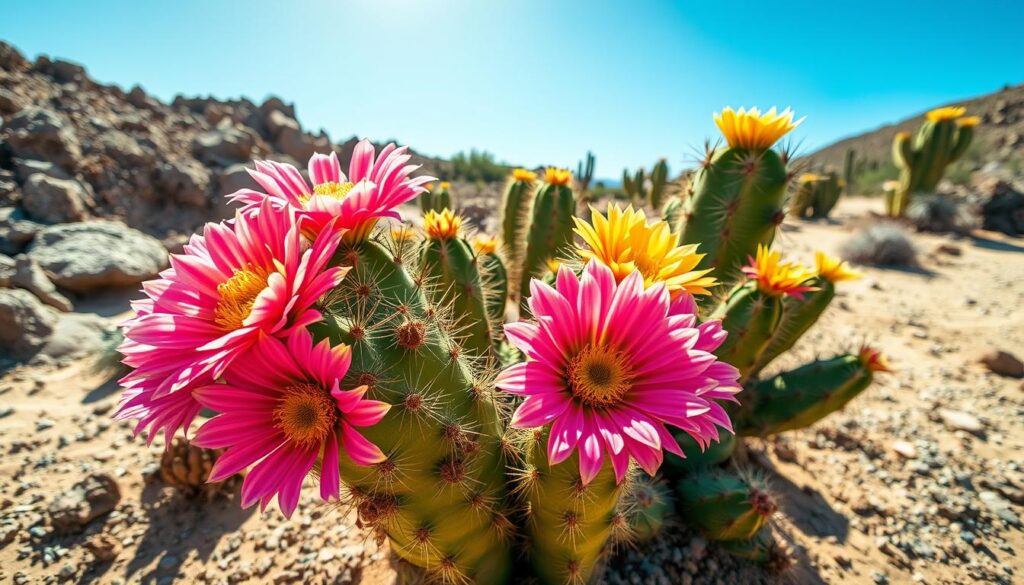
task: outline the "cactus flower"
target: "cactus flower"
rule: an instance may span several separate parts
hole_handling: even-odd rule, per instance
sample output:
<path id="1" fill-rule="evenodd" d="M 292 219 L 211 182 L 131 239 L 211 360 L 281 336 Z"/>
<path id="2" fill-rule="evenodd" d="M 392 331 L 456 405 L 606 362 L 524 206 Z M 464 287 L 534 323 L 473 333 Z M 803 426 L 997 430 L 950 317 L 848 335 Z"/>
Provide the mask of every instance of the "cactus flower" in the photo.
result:
<path id="1" fill-rule="evenodd" d="M 241 505 L 247 507 L 259 501 L 263 510 L 275 495 L 285 516 L 290 516 L 297 506 L 302 482 L 322 456 L 319 478 L 321 499 L 337 498 L 340 492 L 339 448 L 359 465 L 372 465 L 386 459 L 382 451 L 359 433 L 355 428 L 372 426 L 382 419 L 390 407 L 385 403 L 364 398 L 367 386 L 342 391 L 340 383 L 351 363 L 350 349 L 344 345 L 331 346 L 328 339 L 314 345 L 310 333 L 299 329 L 285 340 L 263 335 L 224 375 L 225 383 L 207 385 L 196 389 L 195 395 L 202 405 L 220 413 L 201 426 L 192 442 L 198 446 L 226 450 L 211 470 L 210 481 L 220 481 L 252 465 L 243 483 Z"/>
<path id="2" fill-rule="evenodd" d="M 866 344 L 861 347 L 858 354 L 859 358 L 866 368 L 873 372 L 891 372 L 892 368 L 884 354 L 879 350 L 873 348 Z"/>
<path id="3" fill-rule="evenodd" d="M 680 427 L 704 447 L 719 436 L 717 426 L 731 430 L 730 419 L 717 400 L 731 400 L 739 390 L 737 369 L 717 359 L 712 353 L 724 340 L 718 320 L 697 325 L 695 315 L 671 315 L 669 293 L 662 282 L 645 288 L 643 275 L 635 271 L 618 283 L 611 269 L 594 260 L 588 262 L 579 278 L 565 266 L 558 271 L 554 288 L 533 279 L 528 303 L 536 321 L 512 323 L 504 326 L 509 341 L 527 355 L 527 361 L 505 369 L 495 382 L 501 390 L 526 398 L 514 413 L 511 425 L 525 429 L 551 425 L 547 451 L 552 466 L 579 452 L 580 478 L 588 484 L 598 473 L 607 457 L 619 482 L 624 479 L 631 458 L 653 476 L 662 462 L 664 449 L 681 456 L 682 450 L 664 425 Z"/>
<path id="4" fill-rule="evenodd" d="M 955 106 L 953 107 L 945 107 L 937 108 L 927 112 L 926 116 L 927 120 L 935 122 L 951 120 L 954 120 L 963 116 L 966 112 L 966 108 L 959 106 Z"/>
<path id="5" fill-rule="evenodd" d="M 316 234 L 335 218 L 334 229 L 347 230 L 346 239 L 352 241 L 364 241 L 378 219 L 384 217 L 401 219 L 395 208 L 426 191 L 425 185 L 436 179 L 428 176 L 410 177 L 419 166 L 408 164 L 411 158 L 406 148 L 388 144 L 377 154 L 372 144 L 364 139 L 355 146 L 350 162 L 348 175 L 342 172 L 336 153 L 312 155 L 309 164 L 310 186 L 294 166 L 270 161 L 257 161 L 255 169 L 248 172 L 267 193 L 244 188 L 228 196 L 232 201 L 241 202 L 247 211 L 264 199 L 270 198 L 277 206 L 290 206 L 296 209 L 305 222 L 304 228 Z"/>
<path id="6" fill-rule="evenodd" d="M 578 251 L 585 260 L 593 258 L 610 268 L 617 281 L 621 281 L 635 270 L 639 270 L 647 287 L 658 282 L 663 282 L 673 300 L 684 292 L 693 295 L 710 295 L 708 288 L 718 284 L 715 278 L 709 275 L 712 269 L 694 270 L 704 255 L 697 253 L 698 244 L 677 246 L 677 236 L 671 232 L 668 223 L 664 221 L 648 222 L 644 211 L 629 206 L 624 210 L 617 205 L 611 205 L 606 216 L 592 209 L 592 223 L 574 217 L 575 226 L 574 230 L 582 239 L 585 245 Z"/>
<path id="7" fill-rule="evenodd" d="M 545 182 L 552 185 L 570 185 L 572 178 L 572 172 L 567 169 L 561 169 L 553 167 L 548 167 L 545 172 Z"/>
<path id="8" fill-rule="evenodd" d="M 785 263 L 781 262 L 781 252 L 771 251 L 764 245 L 759 245 L 756 258 L 749 258 L 750 264 L 741 269 L 749 278 L 757 281 L 759 290 L 763 293 L 772 296 L 779 296 L 786 295 L 802 299 L 804 292 L 817 290 L 817 287 L 805 283 L 815 275 L 812 271 L 801 265 L 789 262 Z"/>
<path id="9" fill-rule="evenodd" d="M 533 183 L 537 177 L 537 173 L 526 169 L 521 168 L 513 169 L 513 180 L 519 182 Z"/>
<path id="10" fill-rule="evenodd" d="M 789 108 L 778 114 L 775 107 L 762 114 L 757 107 L 746 110 L 741 107 L 738 112 L 727 106 L 722 112 L 714 114 L 714 120 L 730 147 L 757 150 L 768 150 L 783 136 L 800 124 L 804 119 L 793 120 L 794 113 Z"/>
<path id="11" fill-rule="evenodd" d="M 488 235 L 479 235 L 473 239 L 472 244 L 477 255 L 483 255 L 492 254 L 496 252 L 499 243 L 496 237 Z"/>
<path id="12" fill-rule="evenodd" d="M 846 262 L 838 258 L 832 257 L 821 251 L 817 251 L 815 255 L 816 272 L 818 276 L 834 284 L 843 281 L 854 280 L 860 278 L 860 274 L 850 268 Z"/>
<path id="13" fill-rule="evenodd" d="M 275 207 L 267 199 L 252 213 L 238 213 L 233 223 L 207 224 L 202 236 L 196 236 L 185 246 L 183 254 L 170 256 L 171 267 L 142 285 L 147 298 L 133 303 L 138 315 L 124 324 L 125 342 L 118 348 L 133 371 L 120 381 L 127 389 L 118 416 L 122 418 L 139 418 L 143 428 L 152 424 L 152 430 L 164 429 L 170 435 L 190 422 L 197 410 L 189 392 L 200 384 L 217 378 L 262 335 L 283 336 L 320 319 L 321 313 L 313 307 L 320 297 L 340 282 L 348 269 L 327 266 L 340 241 L 340 232 L 325 230 L 309 245 L 301 233 L 293 210 Z"/>
<path id="14" fill-rule="evenodd" d="M 451 239 L 457 236 L 462 224 L 462 217 L 447 209 L 437 212 L 432 210 L 427 212 L 424 217 L 423 228 L 429 238 L 437 240 L 446 240 Z"/>

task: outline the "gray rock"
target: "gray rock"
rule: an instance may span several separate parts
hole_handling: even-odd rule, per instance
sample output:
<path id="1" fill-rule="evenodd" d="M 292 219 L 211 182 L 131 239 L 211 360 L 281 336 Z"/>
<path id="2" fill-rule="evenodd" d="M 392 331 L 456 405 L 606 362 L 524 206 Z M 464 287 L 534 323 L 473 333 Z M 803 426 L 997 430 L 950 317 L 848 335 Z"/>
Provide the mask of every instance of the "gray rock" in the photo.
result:
<path id="1" fill-rule="evenodd" d="M 146 150 L 129 134 L 116 130 L 110 130 L 102 134 L 96 141 L 96 146 L 107 156 L 119 165 L 137 168 L 141 167 L 150 168 L 155 164 L 155 156 Z"/>
<path id="2" fill-rule="evenodd" d="M 56 286 L 52 283 L 39 265 L 29 256 L 23 254 L 15 257 L 15 273 L 10 281 L 13 286 L 27 290 L 32 293 L 44 303 L 63 312 L 69 312 L 72 308 L 72 304 L 67 298 L 57 291 Z"/>
<path id="3" fill-rule="evenodd" d="M 208 201 L 208 194 L 211 181 L 210 172 L 202 165 L 193 159 L 164 161 L 157 169 L 155 180 L 156 186 L 164 195 L 180 204 L 197 207 L 205 207 Z"/>
<path id="4" fill-rule="evenodd" d="M 57 311 L 44 305 L 30 292 L 19 289 L 0 289 L 0 355 L 4 355 L 16 360 L 24 360 L 30 358 L 42 348 L 55 329 L 58 319 Z"/>
<path id="5" fill-rule="evenodd" d="M 96 221 L 81 223 L 50 226 L 40 232 L 29 248 L 28 253 L 50 276 L 52 281 L 59 286 L 75 292 L 86 292 L 105 287 L 132 286 L 154 277 L 167 264 L 167 253 L 160 241 L 120 223 Z"/>
<path id="6" fill-rule="evenodd" d="M 979 361 L 987 367 L 992 372 L 1002 376 L 1018 378 L 1024 377 L 1024 363 L 1012 353 L 1000 350 L 993 350 L 983 355 Z"/>
<path id="7" fill-rule="evenodd" d="M 22 205 L 26 212 L 35 219 L 49 223 L 64 223 L 81 221 L 87 217 L 85 202 L 88 198 L 88 194 L 78 182 L 73 180 L 56 179 L 43 174 L 37 173 L 28 178 L 24 186 L 24 197 Z"/>
<path id="8" fill-rule="evenodd" d="M 18 111 L 24 107 L 24 101 L 15 93 L 5 88 L 0 88 L 0 114 L 11 114 Z"/>
<path id="9" fill-rule="evenodd" d="M 6 42 L 0 41 L 0 68 L 9 71 L 18 71 L 27 67 L 28 62 L 20 52 L 14 47 Z"/>
<path id="10" fill-rule="evenodd" d="M 270 110 L 264 121 L 265 125 L 270 136 L 275 139 L 279 137 L 284 130 L 293 130 L 301 132 L 301 127 L 298 121 L 279 110 Z"/>
<path id="11" fill-rule="evenodd" d="M 950 430 L 960 430 L 975 434 L 983 433 L 984 427 L 977 417 L 966 412 L 949 409 L 938 409 L 938 415 Z"/>
<path id="12" fill-rule="evenodd" d="M 251 157 L 256 144 L 256 137 L 249 131 L 233 126 L 223 126 L 197 135 L 192 141 L 192 153 L 204 164 L 226 166 L 235 162 L 248 161 Z"/>
<path id="13" fill-rule="evenodd" d="M 44 226 L 26 219 L 24 213 L 19 209 L 11 207 L 0 208 L 0 253 L 14 256 L 21 252 L 24 248 Z"/>
<path id="14" fill-rule="evenodd" d="M 13 172 L 4 169 L 0 169 L 0 207 L 17 205 L 20 201 L 22 196 Z"/>
<path id="15" fill-rule="evenodd" d="M 315 136 L 306 133 L 297 128 L 284 127 L 276 138 L 274 143 L 278 150 L 299 161 L 307 161 L 316 151 L 328 151 L 331 147 L 329 139 L 325 135 Z"/>
<path id="16" fill-rule="evenodd" d="M 6 288 L 11 286 L 11 282 L 16 272 L 16 263 L 14 259 L 6 255 L 0 254 L 0 288 Z"/>
<path id="17" fill-rule="evenodd" d="M 39 106 L 32 106 L 22 110 L 6 121 L 2 133 L 4 139 L 8 144 L 15 157 L 48 160 L 52 161 L 67 169 L 74 169 L 81 156 L 81 148 L 72 126 L 61 114 Z"/>
<path id="18" fill-rule="evenodd" d="M 40 349 L 40 354 L 56 359 L 93 355 L 101 355 L 108 347 L 110 340 L 114 334 L 115 328 L 109 321 L 95 314 L 81 313 L 69 313 L 61 316 L 57 323 L 53 334 L 44 346 Z"/>
<path id="19" fill-rule="evenodd" d="M 67 171 L 52 162 L 38 160 L 17 158 L 13 160 L 18 176 L 22 182 L 26 181 L 33 175 L 39 173 L 58 179 L 73 179 L 74 177 Z"/>
<path id="20" fill-rule="evenodd" d="M 55 530 L 61 533 L 71 533 L 81 531 L 89 522 L 114 510 L 121 497 L 119 487 L 115 479 L 105 474 L 94 474 L 87 477 L 70 489 L 60 493 L 48 506 L 50 521 Z"/>

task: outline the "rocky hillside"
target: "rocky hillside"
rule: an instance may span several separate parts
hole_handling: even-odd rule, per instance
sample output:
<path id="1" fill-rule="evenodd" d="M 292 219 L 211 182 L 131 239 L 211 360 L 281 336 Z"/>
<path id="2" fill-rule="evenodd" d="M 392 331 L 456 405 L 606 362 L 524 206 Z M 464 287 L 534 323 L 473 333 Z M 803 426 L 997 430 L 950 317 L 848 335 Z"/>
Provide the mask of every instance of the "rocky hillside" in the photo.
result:
<path id="1" fill-rule="evenodd" d="M 1024 84 L 1015 86 L 1008 86 L 999 91 L 972 99 L 943 105 L 966 106 L 969 115 L 978 115 L 982 121 L 976 132 L 974 142 L 962 161 L 958 163 L 965 174 L 988 163 L 994 163 L 1005 169 L 1008 175 L 1024 175 Z M 891 146 L 896 133 L 902 131 L 915 131 L 925 118 L 923 112 L 893 124 L 882 126 L 876 130 L 838 141 L 806 156 L 813 165 L 827 165 L 842 169 L 847 151 L 851 148 L 855 150 L 862 169 L 880 169 L 891 165 Z"/>
<path id="2" fill-rule="evenodd" d="M 96 82 L 79 64 L 42 57 L 30 63 L 13 47 L 0 41 L 0 207 L 17 207 L 29 220 L 45 224 L 74 222 L 93 218 L 120 219 L 129 226 L 160 238 L 193 232 L 203 222 L 230 213 L 222 196 L 250 183 L 244 166 L 256 157 L 288 162 L 302 168 L 313 151 L 337 150 L 345 165 L 357 138 L 338 143 L 324 133 L 314 134 L 303 130 L 296 118 L 294 106 L 273 97 L 258 105 L 246 99 L 223 101 L 207 98 L 177 96 L 170 104 L 162 103 L 137 86 L 129 90 Z M 430 173 L 444 172 L 447 162 L 417 157 Z"/>

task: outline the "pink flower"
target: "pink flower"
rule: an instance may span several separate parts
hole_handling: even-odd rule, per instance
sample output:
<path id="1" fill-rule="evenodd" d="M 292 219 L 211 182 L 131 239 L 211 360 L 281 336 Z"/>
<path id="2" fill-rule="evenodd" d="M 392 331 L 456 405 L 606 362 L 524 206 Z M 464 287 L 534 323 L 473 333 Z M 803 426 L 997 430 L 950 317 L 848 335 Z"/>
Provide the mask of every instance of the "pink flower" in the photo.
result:
<path id="1" fill-rule="evenodd" d="M 203 236 L 193 236 L 181 255 L 171 255 L 171 267 L 160 274 L 160 278 L 142 284 L 146 299 L 132 303 L 138 315 L 124 324 L 125 341 L 119 348 L 132 372 L 121 380 L 127 390 L 118 416 L 140 418 L 139 432 L 148 426 L 154 431 L 164 430 L 170 435 L 189 424 L 198 408 L 190 398 L 190 390 L 220 377 L 235 358 L 246 351 L 261 334 L 284 336 L 322 318 L 314 306 L 321 296 L 339 283 L 348 269 L 327 266 L 342 237 L 337 230 L 326 230 L 310 244 L 306 241 L 292 209 L 273 207 L 269 201 L 248 213 L 238 213 L 232 223 L 206 225 Z"/>
<path id="2" fill-rule="evenodd" d="M 425 191 L 424 185 L 436 179 L 428 176 L 409 177 L 420 166 L 407 164 L 411 158 L 406 147 L 397 148 L 393 143 L 384 147 L 376 158 L 373 145 L 365 138 L 354 147 L 347 177 L 342 171 L 336 154 L 314 154 L 309 162 L 309 173 L 313 186 L 309 186 L 295 166 L 269 161 L 256 161 L 256 170 L 249 170 L 250 174 L 267 192 L 243 189 L 229 196 L 249 208 L 269 198 L 278 206 L 287 205 L 299 210 L 300 215 L 308 220 L 308 229 L 316 234 L 333 219 L 338 218 L 335 228 L 348 230 L 347 239 L 360 241 L 366 238 L 378 219 L 382 217 L 401 218 L 394 209 Z"/>
<path id="3" fill-rule="evenodd" d="M 528 361 L 506 368 L 496 380 L 500 389 L 526 398 L 513 415 L 512 426 L 530 428 L 551 424 L 548 446 L 549 461 L 555 465 L 578 451 L 581 479 L 588 484 L 599 472 L 607 456 L 619 482 L 625 477 L 631 457 L 652 476 L 661 464 L 664 449 L 681 456 L 681 450 L 664 424 L 674 425 L 693 436 L 704 447 L 719 436 L 717 426 L 731 431 L 731 423 L 724 409 L 714 400 L 731 400 L 740 389 L 737 369 L 716 359 L 712 352 L 726 339 L 719 320 L 697 325 L 695 314 L 683 312 L 690 303 L 681 301 L 671 306 L 669 293 L 661 282 L 645 289 L 643 275 L 634 271 L 617 284 L 610 268 L 591 260 L 579 279 L 566 267 L 558 271 L 555 289 L 538 280 L 532 281 L 529 305 L 537 322 L 519 322 L 504 326 L 509 341 L 526 354 Z"/>
<path id="4" fill-rule="evenodd" d="M 351 362 L 350 349 L 342 344 L 332 348 L 328 339 L 314 345 L 310 333 L 298 329 L 286 341 L 262 334 L 253 347 L 235 362 L 225 375 L 226 383 L 206 385 L 196 390 L 195 395 L 203 406 L 222 413 L 203 424 L 193 439 L 195 445 L 211 448 L 227 448 L 211 470 L 210 481 L 219 481 L 255 464 L 243 481 L 241 506 L 247 507 L 259 501 L 263 510 L 275 495 L 282 512 L 289 517 L 297 506 L 302 483 L 320 456 L 320 496 L 325 500 L 337 497 L 340 490 L 339 445 L 356 464 L 369 465 L 383 461 L 386 456 L 355 429 L 378 423 L 390 408 L 386 403 L 365 399 L 366 386 L 344 391 L 339 385 Z"/>

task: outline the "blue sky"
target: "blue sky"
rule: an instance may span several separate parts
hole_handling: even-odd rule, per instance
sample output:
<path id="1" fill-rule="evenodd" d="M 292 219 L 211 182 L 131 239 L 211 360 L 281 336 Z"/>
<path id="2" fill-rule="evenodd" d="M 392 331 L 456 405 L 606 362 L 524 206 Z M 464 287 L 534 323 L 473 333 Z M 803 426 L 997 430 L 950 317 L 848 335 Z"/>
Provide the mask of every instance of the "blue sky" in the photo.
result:
<path id="1" fill-rule="evenodd" d="M 807 121 L 793 134 L 806 150 L 944 103 L 1024 81 L 1019 37 L 1024 25 L 1024 4 L 1018 0 L 975 0 L 968 4 L 938 0 L 748 2 L 628 1 L 387 0 L 291 2 L 56 2 L 5 0 L 0 36 L 32 57 L 44 53 L 84 63 L 95 78 L 129 87 L 136 82 L 165 101 L 180 93 L 261 99 L 272 93 L 296 103 L 299 120 L 309 129 L 325 128 L 336 141 L 355 134 L 376 139 L 395 138 L 425 153 L 446 156 L 471 147 L 485 148 L 505 160 L 526 165 L 553 164 L 573 167 L 589 148 L 596 154 L 599 177 L 618 177 L 625 166 L 648 165 L 663 155 L 679 169 L 714 130 L 711 113 L 725 106 L 790 106 Z"/>

